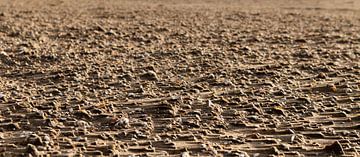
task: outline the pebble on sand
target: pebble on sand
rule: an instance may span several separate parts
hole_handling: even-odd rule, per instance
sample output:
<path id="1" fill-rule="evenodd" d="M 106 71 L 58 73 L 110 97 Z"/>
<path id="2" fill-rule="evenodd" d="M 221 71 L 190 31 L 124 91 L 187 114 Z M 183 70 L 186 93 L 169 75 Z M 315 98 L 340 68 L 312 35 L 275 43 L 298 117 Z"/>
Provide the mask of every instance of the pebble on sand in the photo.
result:
<path id="1" fill-rule="evenodd" d="M 345 154 L 342 146 L 339 141 L 335 141 L 333 144 L 329 145 L 324 148 L 325 151 L 333 153 L 338 155 Z"/>

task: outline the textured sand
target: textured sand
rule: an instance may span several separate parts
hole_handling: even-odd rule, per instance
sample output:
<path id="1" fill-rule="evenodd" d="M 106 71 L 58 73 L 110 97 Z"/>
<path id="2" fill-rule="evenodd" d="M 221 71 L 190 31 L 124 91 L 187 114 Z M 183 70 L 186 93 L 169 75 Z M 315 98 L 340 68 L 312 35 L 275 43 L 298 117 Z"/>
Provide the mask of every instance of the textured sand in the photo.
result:
<path id="1" fill-rule="evenodd" d="M 47 0 L 1 0 L 0 6 L 0 151 L 2 156 L 81 156 L 196 156 L 359 156 L 360 146 L 360 24 L 360 5 L 358 1 L 322 0 L 229 0 L 225 1 L 205 0 L 186 1 L 164 0 L 132 1 L 102 0 Z"/>

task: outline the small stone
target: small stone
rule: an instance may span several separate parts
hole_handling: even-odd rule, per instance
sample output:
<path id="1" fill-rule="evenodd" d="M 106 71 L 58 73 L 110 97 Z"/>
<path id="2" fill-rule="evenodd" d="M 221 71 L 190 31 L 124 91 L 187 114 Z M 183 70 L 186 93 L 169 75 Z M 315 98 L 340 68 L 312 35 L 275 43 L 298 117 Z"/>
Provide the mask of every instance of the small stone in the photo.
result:
<path id="1" fill-rule="evenodd" d="M 295 38 L 294 42 L 301 43 L 307 43 L 307 40 L 300 38 L 296 39 Z"/>
<path id="2" fill-rule="evenodd" d="M 78 110 L 80 111 L 76 111 L 74 114 L 76 117 L 90 119 L 91 117 L 91 115 L 85 110 Z"/>
<path id="3" fill-rule="evenodd" d="M 155 81 L 159 80 L 158 79 L 158 78 L 157 74 L 153 71 L 152 72 L 151 70 L 141 75 L 140 78 L 144 80 Z"/>
<path id="4" fill-rule="evenodd" d="M 3 51 L 0 51 L 0 56 L 1 58 L 5 57 L 9 57 L 7 53 Z"/>
<path id="5" fill-rule="evenodd" d="M 104 33 L 107 35 L 117 35 L 117 34 L 114 30 L 110 30 Z"/>
<path id="6" fill-rule="evenodd" d="M 81 120 L 80 120 L 76 122 L 77 124 L 77 126 L 85 128 L 90 126 L 88 122 Z"/>
<path id="7" fill-rule="evenodd" d="M 6 52 L 2 51 L 0 51 L 0 62 L 1 62 L 8 65 L 16 65 L 17 63 L 12 60 L 11 59 L 11 58 Z"/>
<path id="8" fill-rule="evenodd" d="M 190 156 L 189 152 L 183 152 L 181 155 L 181 157 L 190 157 Z"/>
<path id="9" fill-rule="evenodd" d="M 325 147 L 324 149 L 326 152 L 330 152 L 338 155 L 345 154 L 342 146 L 339 141 L 337 141 L 332 144 Z"/>
<path id="10" fill-rule="evenodd" d="M 309 97 L 301 97 L 296 100 L 309 104 L 311 104 L 312 101 L 311 100 Z"/>
<path id="11" fill-rule="evenodd" d="M 290 151 L 290 148 L 288 144 L 282 143 L 281 143 L 279 147 L 279 149 L 287 151 Z"/>
<path id="12" fill-rule="evenodd" d="M 247 152 L 236 150 L 233 151 L 225 153 L 225 156 L 236 157 L 250 157 L 247 153 Z"/>
<path id="13" fill-rule="evenodd" d="M 0 100 L 1 100 L 5 101 L 6 99 L 4 94 L 2 93 L 0 93 Z"/>
<path id="14" fill-rule="evenodd" d="M 286 114 L 283 108 L 281 107 L 273 107 L 270 112 L 271 114 L 275 114 L 282 115 L 286 116 Z"/>
<path id="15" fill-rule="evenodd" d="M 29 153 L 34 156 L 39 156 L 40 154 L 40 153 L 36 147 L 37 146 L 31 145 L 33 144 L 28 144 L 27 147 L 27 153 Z"/>
<path id="16" fill-rule="evenodd" d="M 336 86 L 333 84 L 329 84 L 331 85 L 327 85 L 327 86 L 330 90 L 332 92 L 336 92 L 337 90 Z"/>
<path id="17" fill-rule="evenodd" d="M 326 77 L 327 77 L 325 73 L 322 72 L 318 74 L 317 78 L 326 79 Z"/>
<path id="18" fill-rule="evenodd" d="M 280 152 L 277 147 L 273 147 L 271 148 L 270 149 L 272 154 L 279 155 L 280 155 Z"/>
<path id="19" fill-rule="evenodd" d="M 35 134 L 33 134 L 29 135 L 26 139 L 26 141 L 28 144 L 39 145 L 43 145 L 43 141 L 41 137 L 39 135 Z"/>
<path id="20" fill-rule="evenodd" d="M 285 96 L 287 94 L 282 88 L 281 90 L 275 91 L 273 94 L 276 96 Z"/>
<path id="21" fill-rule="evenodd" d="M 263 118 L 262 120 L 259 116 L 255 115 L 250 115 L 246 117 L 249 121 L 254 122 L 263 122 Z"/>
<path id="22" fill-rule="evenodd" d="M 247 46 L 243 46 L 245 47 L 241 47 L 241 50 L 246 51 L 251 51 L 251 48 Z"/>

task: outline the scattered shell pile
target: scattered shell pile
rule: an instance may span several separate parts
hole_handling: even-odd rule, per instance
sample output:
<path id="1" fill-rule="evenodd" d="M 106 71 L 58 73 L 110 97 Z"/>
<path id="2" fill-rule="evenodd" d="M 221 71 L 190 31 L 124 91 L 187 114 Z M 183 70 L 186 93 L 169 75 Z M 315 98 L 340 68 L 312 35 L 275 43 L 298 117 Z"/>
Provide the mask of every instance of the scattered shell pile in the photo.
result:
<path id="1" fill-rule="evenodd" d="M 144 3 L 137 5 L 112 1 L 88 3 L 78 3 L 67 0 L 59 1 L 47 1 L 36 7 L 40 0 L 35 0 L 25 7 L 17 2 L 13 4 L 17 9 L 5 9 L 8 4 L 0 5 L 4 12 L 0 14 L 0 150 L 1 156 L 44 155 L 57 156 L 72 155 L 99 156 L 131 155 L 150 156 L 240 156 L 328 156 L 332 155 L 353 156 L 360 155 L 360 33 L 359 17 L 353 17 L 312 13 L 302 13 L 295 10 L 264 10 L 252 11 L 232 8 L 191 5 L 173 5 L 169 3 L 162 5 Z"/>

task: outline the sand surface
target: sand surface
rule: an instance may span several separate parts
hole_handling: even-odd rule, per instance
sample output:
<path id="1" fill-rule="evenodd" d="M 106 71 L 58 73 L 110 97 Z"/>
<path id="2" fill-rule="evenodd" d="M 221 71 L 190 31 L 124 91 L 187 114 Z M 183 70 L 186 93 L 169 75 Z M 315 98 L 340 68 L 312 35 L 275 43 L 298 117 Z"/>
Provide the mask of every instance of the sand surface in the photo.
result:
<path id="1" fill-rule="evenodd" d="M 75 0 L 0 0 L 0 156 L 151 156 L 236 156 L 240 157 L 291 156 L 360 156 L 360 0 L 211 0 Z"/>

